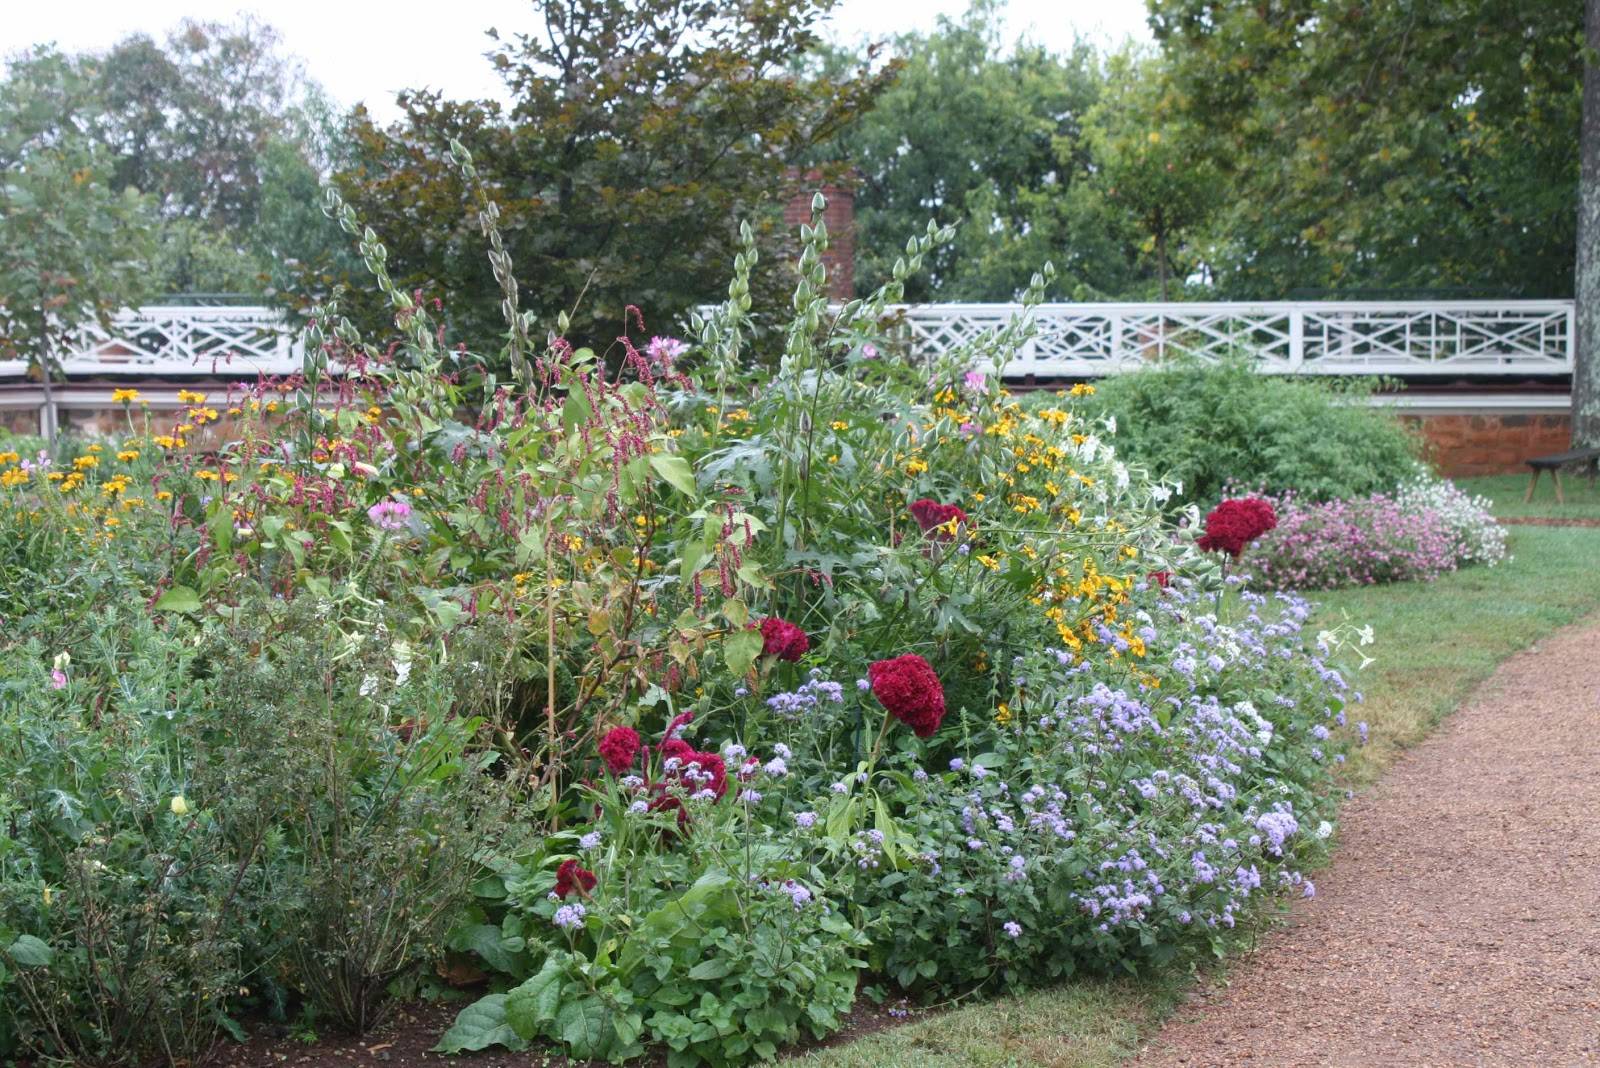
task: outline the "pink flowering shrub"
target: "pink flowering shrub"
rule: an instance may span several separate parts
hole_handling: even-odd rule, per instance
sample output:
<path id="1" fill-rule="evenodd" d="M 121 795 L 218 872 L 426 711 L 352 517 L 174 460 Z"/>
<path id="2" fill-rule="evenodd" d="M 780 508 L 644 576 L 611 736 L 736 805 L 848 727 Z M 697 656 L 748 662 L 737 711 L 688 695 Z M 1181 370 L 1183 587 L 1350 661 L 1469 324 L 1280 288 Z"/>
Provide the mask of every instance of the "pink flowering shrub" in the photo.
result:
<path id="1" fill-rule="evenodd" d="M 1409 484 L 1393 494 L 1377 493 L 1365 498 L 1308 503 L 1286 495 L 1276 500 L 1279 526 L 1256 541 L 1243 558 L 1256 586 L 1280 589 L 1321 589 L 1402 581 L 1429 581 L 1471 562 L 1495 563 L 1504 558 L 1504 532 L 1482 507 L 1446 481 L 1431 485 Z"/>

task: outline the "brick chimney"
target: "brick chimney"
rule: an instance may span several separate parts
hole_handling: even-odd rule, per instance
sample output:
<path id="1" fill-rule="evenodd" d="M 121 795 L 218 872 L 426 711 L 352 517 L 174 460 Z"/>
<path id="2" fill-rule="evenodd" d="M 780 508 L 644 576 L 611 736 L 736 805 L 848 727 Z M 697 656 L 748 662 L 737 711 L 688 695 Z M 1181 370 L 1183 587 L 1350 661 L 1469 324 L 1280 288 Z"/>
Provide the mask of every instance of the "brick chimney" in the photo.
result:
<path id="1" fill-rule="evenodd" d="M 829 296 L 836 300 L 850 300 L 854 295 L 854 266 L 855 244 L 854 221 L 854 183 L 850 173 L 830 180 L 821 170 L 810 170 L 803 174 L 796 169 L 789 173 L 792 191 L 784 209 L 784 222 L 789 229 L 796 230 L 811 219 L 811 204 L 814 194 L 820 191 L 828 203 L 823 216 L 829 237 L 829 247 L 823 257 L 827 271 Z"/>

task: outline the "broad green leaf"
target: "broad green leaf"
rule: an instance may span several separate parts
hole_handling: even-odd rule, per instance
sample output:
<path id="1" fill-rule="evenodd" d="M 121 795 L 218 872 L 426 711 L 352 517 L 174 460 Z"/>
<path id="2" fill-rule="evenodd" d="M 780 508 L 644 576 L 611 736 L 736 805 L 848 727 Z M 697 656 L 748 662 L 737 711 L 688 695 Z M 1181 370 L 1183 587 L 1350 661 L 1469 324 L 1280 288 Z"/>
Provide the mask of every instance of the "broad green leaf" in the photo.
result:
<path id="1" fill-rule="evenodd" d="M 156 610 L 161 611 L 191 614 L 200 611 L 201 605 L 198 595 L 194 589 L 180 584 L 170 588 L 159 597 L 154 606 Z"/>
<path id="2" fill-rule="evenodd" d="M 724 658 L 731 673 L 736 676 L 743 676 L 749 671 L 755 660 L 761 653 L 765 641 L 758 629 L 740 629 L 726 635 L 722 643 Z"/>
<path id="3" fill-rule="evenodd" d="M 697 497 L 697 488 L 693 472 L 687 460 L 681 456 L 668 454 L 653 454 L 650 458 L 651 465 L 658 475 L 692 500 Z"/>
<path id="4" fill-rule="evenodd" d="M 541 970 L 508 993 L 505 1008 L 506 1019 L 519 1035 L 531 1039 L 541 1033 L 545 1025 L 554 1020 L 561 1001 L 561 990 L 566 978 L 564 962 L 560 957 L 552 955 L 546 959 Z"/>
<path id="5" fill-rule="evenodd" d="M 507 994 L 492 994 L 463 1009 L 452 1026 L 431 1052 L 450 1054 L 481 1050 L 498 1045 L 514 1051 L 525 1049 L 528 1043 L 508 1024 L 506 1007 L 508 998 Z"/>
<path id="6" fill-rule="evenodd" d="M 53 962 L 53 950 L 43 941 L 33 935 L 22 935 L 17 938 L 7 952 L 10 957 L 19 967 L 47 967 Z"/>
<path id="7" fill-rule="evenodd" d="M 730 974 L 733 970 L 731 962 L 725 958 L 713 958 L 699 963 L 689 970 L 687 977 L 692 980 L 710 980 L 723 978 Z"/>

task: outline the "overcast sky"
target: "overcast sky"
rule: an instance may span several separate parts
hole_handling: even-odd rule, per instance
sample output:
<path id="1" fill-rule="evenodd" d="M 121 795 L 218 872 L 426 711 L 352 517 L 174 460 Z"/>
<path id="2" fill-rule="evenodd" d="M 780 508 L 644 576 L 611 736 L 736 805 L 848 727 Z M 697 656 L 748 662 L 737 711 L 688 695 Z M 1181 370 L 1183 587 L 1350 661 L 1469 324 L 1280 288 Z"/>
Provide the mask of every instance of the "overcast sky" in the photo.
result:
<path id="1" fill-rule="evenodd" d="M 281 31 L 288 49 L 302 58 L 309 73 L 345 105 L 365 100 L 379 115 L 393 115 L 393 93 L 402 88 L 435 87 L 456 98 L 498 95 L 501 86 L 482 55 L 487 47 L 483 31 L 492 25 L 508 32 L 531 25 L 538 0 L 274 0 L 270 3 L 247 0 L 10 0 L 0 18 L 0 56 L 50 41 L 69 51 L 103 48 L 128 33 L 142 31 L 161 37 L 186 15 L 227 21 L 240 11 L 252 12 Z M 1116 42 L 1127 36 L 1147 39 L 1144 0 L 1008 0 L 1007 37 L 1025 33 L 1045 43 L 1065 47 L 1078 31 Z M 903 29 L 930 29 L 938 15 L 959 15 L 968 0 L 842 0 L 832 19 L 830 34 L 841 39 L 888 36 Z"/>

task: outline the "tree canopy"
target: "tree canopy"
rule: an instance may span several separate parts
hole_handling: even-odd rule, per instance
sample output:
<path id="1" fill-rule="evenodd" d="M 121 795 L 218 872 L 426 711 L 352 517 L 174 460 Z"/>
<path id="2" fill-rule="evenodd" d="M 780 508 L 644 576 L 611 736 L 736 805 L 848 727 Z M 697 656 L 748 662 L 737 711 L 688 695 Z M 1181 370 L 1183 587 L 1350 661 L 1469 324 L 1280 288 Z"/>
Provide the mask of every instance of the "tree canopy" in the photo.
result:
<path id="1" fill-rule="evenodd" d="M 153 199 L 132 186 L 116 187 L 115 158 L 93 134 L 92 127 L 99 114 L 90 82 L 68 58 L 49 50 L 37 50 L 18 62 L 0 85 L 0 254 L 0 359 L 21 359 L 46 381 L 57 365 L 59 347 L 74 328 L 137 300 L 149 290 L 148 264 L 155 251 L 156 219 Z"/>
<path id="2" fill-rule="evenodd" d="M 520 302 L 552 324 L 565 312 L 574 337 L 606 343 L 621 331 L 629 305 L 663 326 L 692 305 L 718 298 L 725 289 L 742 219 L 752 222 L 765 249 L 763 276 L 772 295 L 785 240 L 778 212 L 786 196 L 788 170 L 854 118 L 882 87 L 888 73 L 860 71 L 822 78 L 797 75 L 795 64 L 819 46 L 814 27 L 835 0 L 788 0 L 752 5 L 739 0 L 555 0 L 540 6 L 539 26 L 527 33 L 492 34 L 493 59 L 513 98 L 507 109 L 494 101 L 451 101 L 429 91 L 402 94 L 403 119 L 385 128 L 361 112 L 351 124 L 357 158 L 335 176 L 342 194 L 386 241 L 393 276 L 403 287 L 446 298 L 446 315 L 475 346 L 503 333 L 498 293 L 474 218 L 480 190 L 497 203 L 505 245 L 525 290 Z M 446 155 L 452 139 L 469 149 L 480 178 L 471 189 Z"/>

